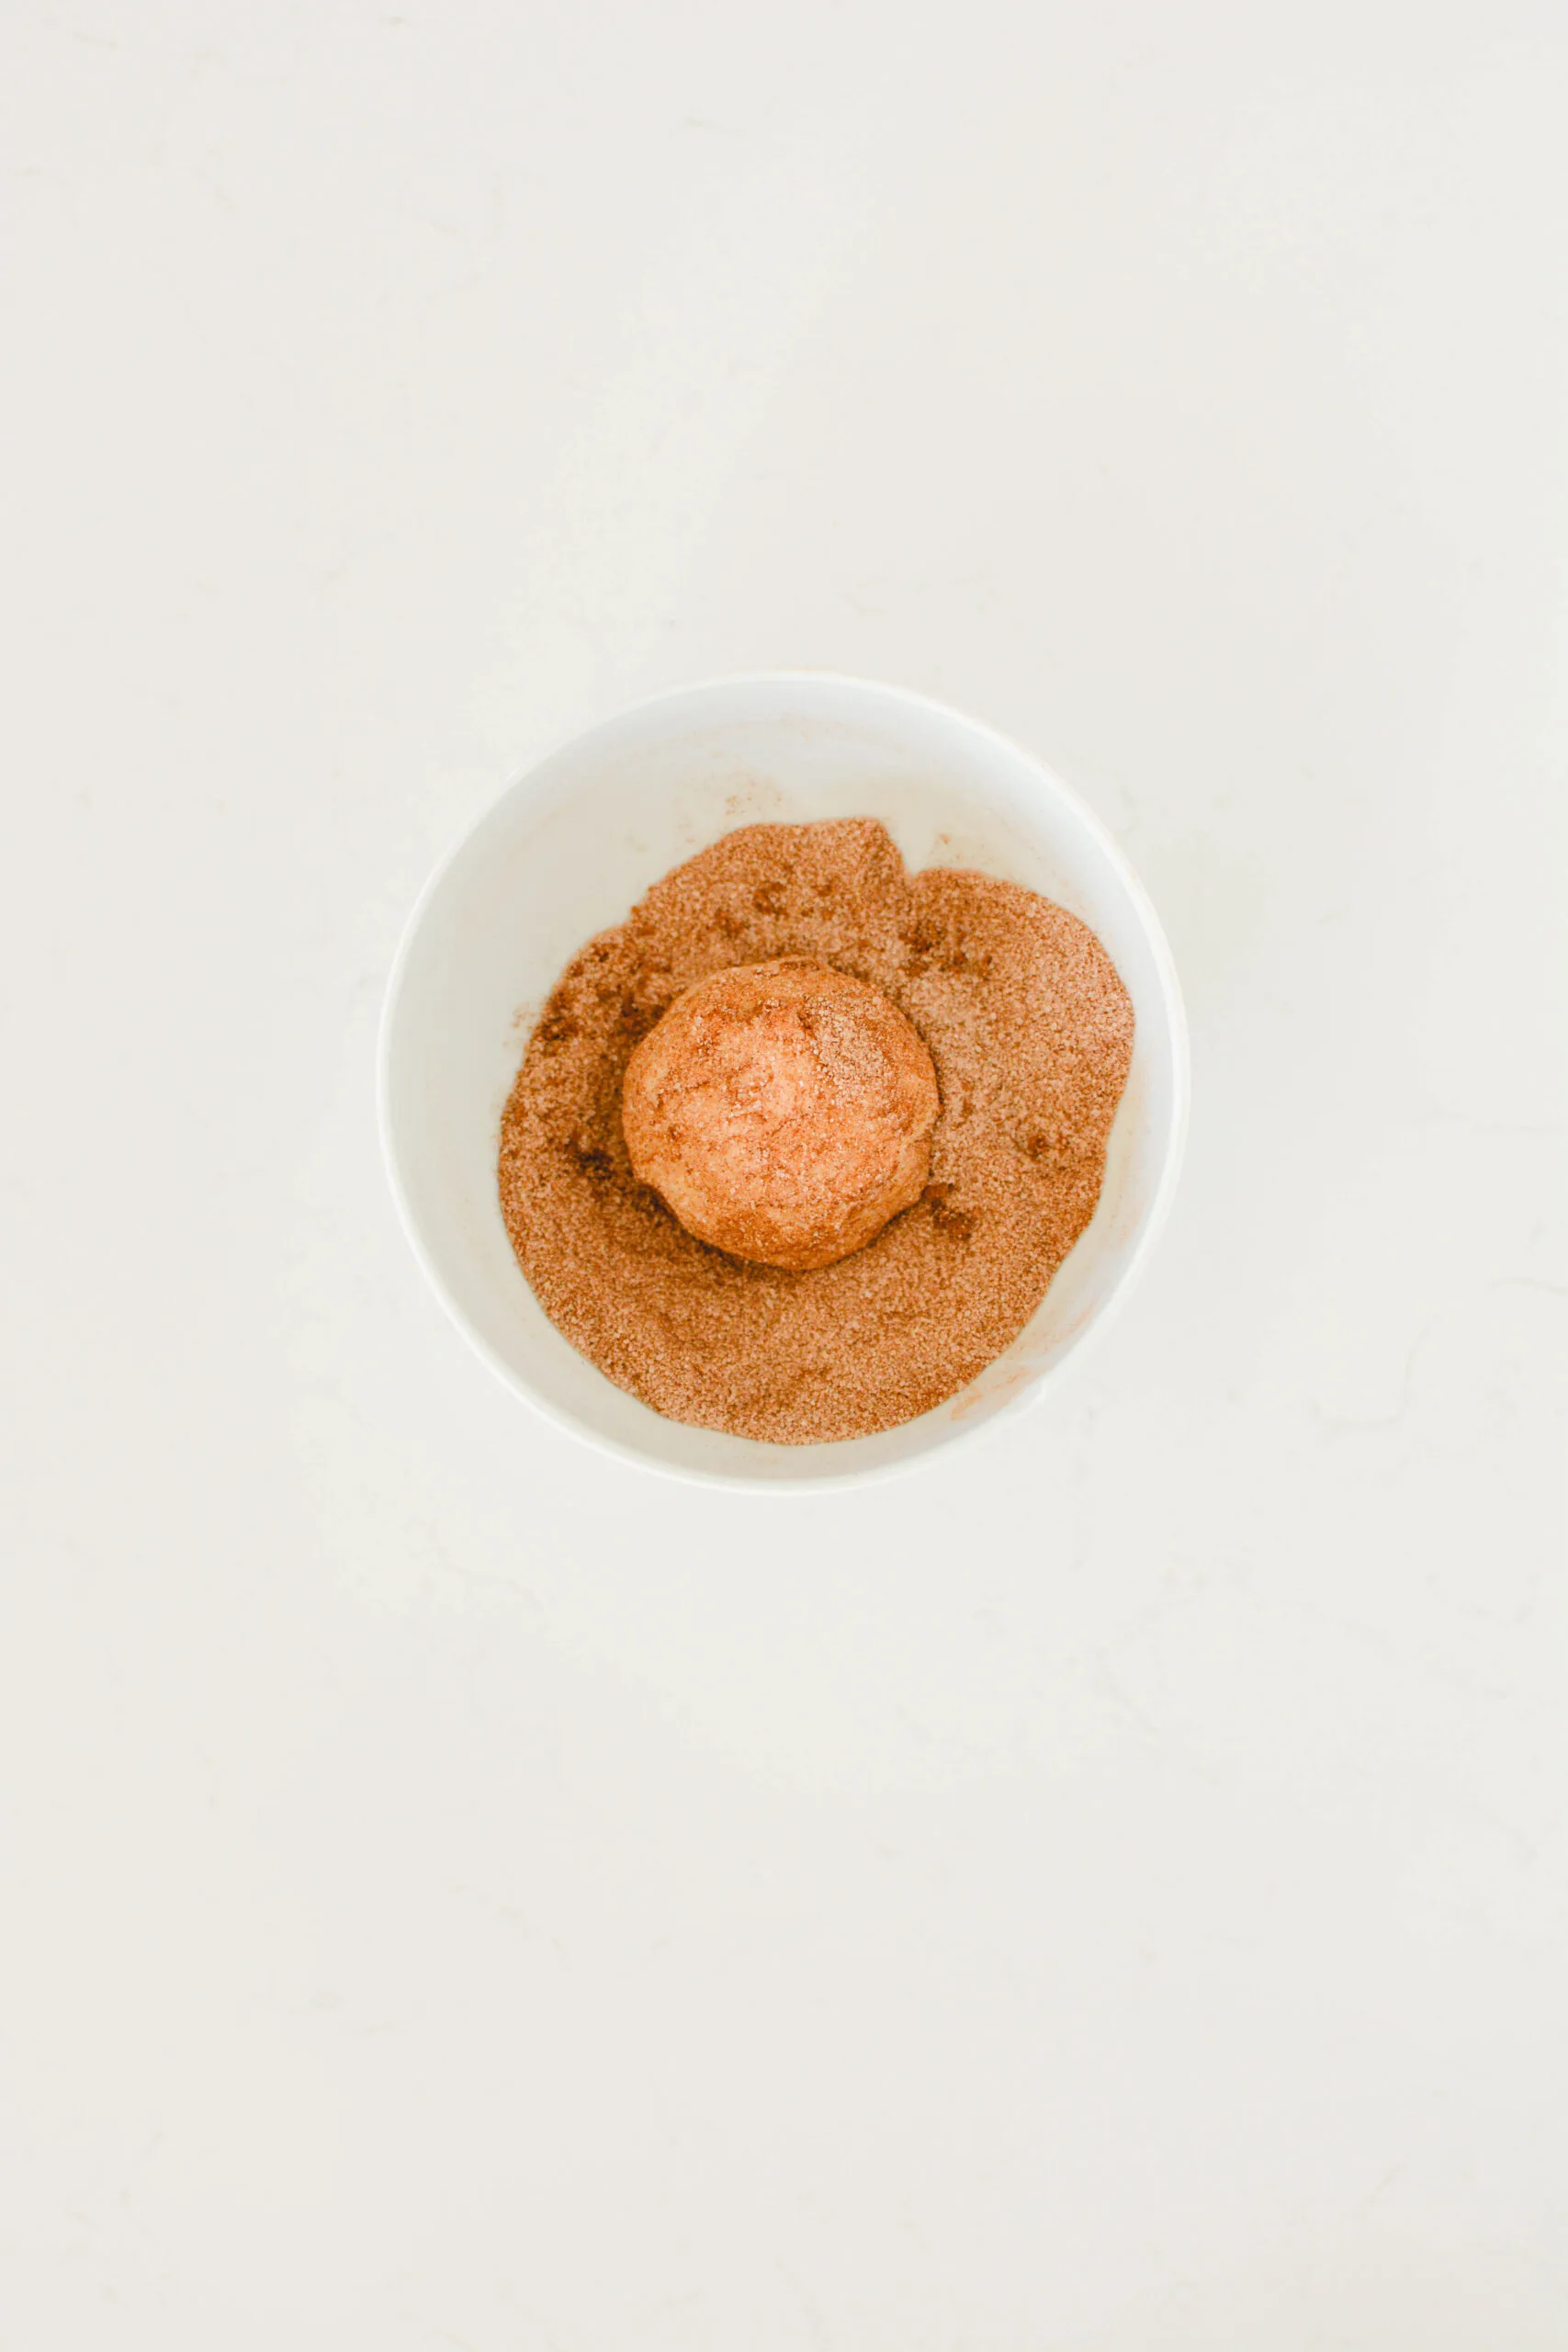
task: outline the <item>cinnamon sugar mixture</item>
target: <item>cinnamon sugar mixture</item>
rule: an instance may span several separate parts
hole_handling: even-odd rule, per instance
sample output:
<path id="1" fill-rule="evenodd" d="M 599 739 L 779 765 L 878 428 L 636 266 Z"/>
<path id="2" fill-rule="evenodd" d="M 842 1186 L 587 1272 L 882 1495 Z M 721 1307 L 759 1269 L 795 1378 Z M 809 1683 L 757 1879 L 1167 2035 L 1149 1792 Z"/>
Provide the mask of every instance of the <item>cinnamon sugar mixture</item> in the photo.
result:
<path id="1" fill-rule="evenodd" d="M 658 882 L 622 924 L 590 942 L 565 970 L 534 1031 L 502 1123 L 501 1204 L 518 1260 L 551 1320 L 612 1380 L 671 1419 L 785 1444 L 848 1439 L 893 1427 L 940 1404 L 996 1358 L 1028 1320 L 1095 1207 L 1109 1133 L 1130 1065 L 1134 1016 L 1126 990 L 1096 936 L 1077 919 L 1030 890 L 971 872 L 936 867 L 910 876 L 880 823 L 859 820 L 735 830 Z M 632 1173 L 620 1125 L 621 1079 L 633 1048 L 683 988 L 723 967 L 807 956 L 882 988 L 926 1042 L 942 1098 L 923 1197 L 849 1257 L 807 1272 L 784 1272 L 732 1258 L 695 1239 Z"/>

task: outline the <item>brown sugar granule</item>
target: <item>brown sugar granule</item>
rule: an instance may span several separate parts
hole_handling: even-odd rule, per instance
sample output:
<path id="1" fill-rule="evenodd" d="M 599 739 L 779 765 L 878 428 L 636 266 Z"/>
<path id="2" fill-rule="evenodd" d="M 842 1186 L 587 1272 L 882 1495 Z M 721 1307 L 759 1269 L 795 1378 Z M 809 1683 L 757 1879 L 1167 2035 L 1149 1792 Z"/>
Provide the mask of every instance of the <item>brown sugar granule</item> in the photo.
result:
<path id="1" fill-rule="evenodd" d="M 562 974 L 535 1029 L 502 1120 L 501 1204 L 516 1255 L 543 1307 L 565 1336 L 615 1383 L 673 1419 L 781 1443 L 814 1443 L 885 1430 L 933 1408 L 976 1376 L 1027 1323 L 1096 1205 L 1111 1126 L 1131 1061 L 1134 1008 L 1109 957 L 1087 925 L 1034 892 L 975 873 L 938 867 L 909 876 L 886 828 L 867 819 L 794 826 L 757 825 L 732 831 L 658 882 L 623 923 L 589 942 Z M 716 970 L 786 957 L 809 958 L 881 988 L 926 1043 L 942 1093 L 925 1193 L 862 1248 L 829 1265 L 789 1272 L 730 1257 L 696 1239 L 633 1173 L 620 1125 L 622 1077 L 634 1048 L 682 989 Z"/>

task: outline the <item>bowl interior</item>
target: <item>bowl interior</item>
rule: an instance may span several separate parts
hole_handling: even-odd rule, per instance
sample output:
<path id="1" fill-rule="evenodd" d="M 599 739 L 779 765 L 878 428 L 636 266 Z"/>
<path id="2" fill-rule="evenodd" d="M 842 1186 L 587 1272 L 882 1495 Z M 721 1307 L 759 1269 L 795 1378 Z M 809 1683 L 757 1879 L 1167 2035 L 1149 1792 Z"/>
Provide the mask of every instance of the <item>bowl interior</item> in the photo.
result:
<path id="1" fill-rule="evenodd" d="M 617 716 L 550 756 L 503 794 L 433 879 L 410 923 L 389 992 L 382 1050 L 382 1125 L 391 1178 L 414 1246 L 448 1309 L 497 1371 L 524 1396 L 592 1440 L 679 1474 L 748 1483 L 793 1483 L 861 1476 L 947 1444 L 1035 1392 L 1103 1317 L 1148 1245 L 1173 1183 L 1185 1110 L 1185 1039 L 1170 957 L 1146 899 L 1101 828 L 1055 778 L 1021 750 L 955 713 L 895 690 L 845 679 L 798 675 L 728 681 L 671 694 Z M 1129 1082 L 1112 1132 L 1105 1185 L 1095 1215 L 1030 1324 L 1002 1356 L 944 1406 L 889 1433 L 825 1446 L 777 1447 L 672 1423 L 618 1390 L 562 1339 L 542 1312 L 514 1259 L 500 1212 L 495 1171 L 501 1115 L 531 1025 L 562 967 L 592 933 L 615 923 L 666 870 L 738 824 L 871 815 L 886 824 L 911 870 L 935 864 L 975 867 L 1040 890 L 1087 921 L 1107 947 L 1134 1001 L 1137 1030 Z"/>

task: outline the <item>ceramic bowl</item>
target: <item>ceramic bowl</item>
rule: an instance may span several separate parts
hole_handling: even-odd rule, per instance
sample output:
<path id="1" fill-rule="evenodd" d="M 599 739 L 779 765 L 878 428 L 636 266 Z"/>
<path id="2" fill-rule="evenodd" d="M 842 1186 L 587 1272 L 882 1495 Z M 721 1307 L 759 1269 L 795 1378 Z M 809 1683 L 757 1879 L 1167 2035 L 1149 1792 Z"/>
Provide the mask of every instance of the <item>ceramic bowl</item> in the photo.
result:
<path id="1" fill-rule="evenodd" d="M 389 982 L 381 1035 L 379 1100 L 382 1139 L 392 1188 L 414 1252 L 449 1315 L 517 1396 L 591 1444 L 642 1464 L 702 1482 L 750 1487 L 837 1486 L 890 1472 L 962 1442 L 1000 1417 L 1039 1406 L 1103 1329 L 1148 1257 L 1178 1179 L 1189 1091 L 1186 1029 L 1173 962 L 1150 901 L 1106 830 L 1045 764 L 986 726 L 910 692 L 831 674 L 787 673 L 738 677 L 670 692 L 615 716 L 535 763 L 487 810 L 433 876 L 412 914 Z M 685 1426 L 662 1418 L 611 1384 L 547 1320 L 517 1264 L 498 1206 L 496 1167 L 500 1120 L 532 1021 L 563 967 L 590 935 L 620 921 L 652 881 L 737 824 L 869 815 L 886 824 L 911 870 L 935 864 L 972 867 L 1027 885 L 1081 916 L 1104 943 L 1134 1001 L 1135 1046 L 1096 1213 L 1028 1325 L 1003 1354 L 942 1406 L 891 1431 L 829 1445 L 782 1447 Z"/>

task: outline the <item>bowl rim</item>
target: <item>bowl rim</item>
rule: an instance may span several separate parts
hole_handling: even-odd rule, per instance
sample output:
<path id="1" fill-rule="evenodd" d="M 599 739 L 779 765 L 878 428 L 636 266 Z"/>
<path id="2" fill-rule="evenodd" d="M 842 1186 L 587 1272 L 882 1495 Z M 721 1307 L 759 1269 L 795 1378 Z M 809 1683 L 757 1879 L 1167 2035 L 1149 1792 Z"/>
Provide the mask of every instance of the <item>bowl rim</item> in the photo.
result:
<path id="1" fill-rule="evenodd" d="M 1077 1371 L 1121 1312 L 1145 1270 L 1170 1211 L 1185 1156 L 1190 1109 L 1190 1043 L 1179 978 L 1166 933 L 1147 890 L 1107 826 L 1046 760 L 1011 736 L 935 695 L 829 667 L 725 673 L 667 686 L 623 706 L 542 747 L 468 820 L 433 865 L 405 920 L 385 981 L 376 1054 L 376 1114 L 381 1158 L 398 1217 L 413 1255 L 448 1318 L 507 1390 L 540 1417 L 594 1451 L 648 1473 L 694 1487 L 762 1496 L 841 1492 L 900 1477 L 933 1464 L 1039 1406 L 1070 1369 Z M 824 684 L 843 685 L 938 715 L 1021 757 L 1059 794 L 1112 867 L 1142 926 L 1155 962 L 1171 1052 L 1172 1119 L 1158 1182 L 1133 1252 L 1097 1312 L 1050 1366 L 994 1410 L 938 1444 L 879 1464 L 797 1476 L 748 1476 L 665 1461 L 585 1424 L 524 1380 L 468 1318 L 424 1242 L 398 1161 L 391 1112 L 392 1041 L 412 949 L 431 904 L 479 828 L 545 765 L 599 731 L 669 704 L 722 691 Z M 780 1455 L 798 1454 L 798 1448 L 778 1447 Z"/>

